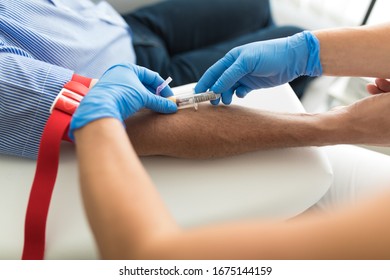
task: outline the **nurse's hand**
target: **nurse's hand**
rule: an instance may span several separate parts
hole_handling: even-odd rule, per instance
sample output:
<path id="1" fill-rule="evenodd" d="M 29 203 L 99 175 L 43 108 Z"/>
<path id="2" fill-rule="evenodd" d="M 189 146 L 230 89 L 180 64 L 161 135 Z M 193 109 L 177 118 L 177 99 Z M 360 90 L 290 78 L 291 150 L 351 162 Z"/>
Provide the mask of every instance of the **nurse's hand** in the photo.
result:
<path id="1" fill-rule="evenodd" d="M 78 129 L 97 119 L 109 117 L 115 118 L 123 122 L 129 117 L 144 107 L 160 113 L 173 113 L 177 111 L 177 107 L 175 103 L 163 97 L 154 94 L 158 86 L 165 81 L 156 73 L 143 67 L 130 64 L 120 64 L 113 66 L 106 71 L 95 86 L 89 92 L 83 99 L 73 116 L 70 126 L 69 135 L 73 141 L 73 132 Z M 165 97 L 174 95 L 168 85 L 160 94 Z"/>
<path id="2" fill-rule="evenodd" d="M 283 84 L 291 81 L 301 75 L 314 76 L 318 76 L 322 74 L 322 69 L 319 54 L 319 41 L 311 32 L 305 31 L 290 37 L 252 43 L 235 48 L 230 51 L 221 59 L 208 69 L 199 81 L 195 88 L 195 92 L 203 92 L 209 90 L 222 94 L 222 102 L 225 104 L 230 104 L 232 100 L 232 96 L 235 91 L 238 97 L 243 97 L 249 92 L 255 89 L 271 87 Z M 215 105 L 219 103 L 219 100 L 211 102 Z"/>

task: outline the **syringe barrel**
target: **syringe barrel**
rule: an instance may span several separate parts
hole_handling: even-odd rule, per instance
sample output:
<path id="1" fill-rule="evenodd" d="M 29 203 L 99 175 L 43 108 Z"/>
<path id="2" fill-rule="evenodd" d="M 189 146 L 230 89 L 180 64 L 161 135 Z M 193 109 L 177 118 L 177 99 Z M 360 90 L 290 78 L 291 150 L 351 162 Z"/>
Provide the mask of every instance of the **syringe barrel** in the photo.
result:
<path id="1" fill-rule="evenodd" d="M 178 107 L 178 109 L 183 109 L 192 107 L 193 108 L 197 109 L 198 107 L 198 103 L 204 102 L 217 99 L 221 96 L 220 95 L 213 92 L 208 92 L 200 93 L 196 94 L 191 92 L 192 93 L 185 93 L 169 97 L 169 99 L 176 103 Z"/>

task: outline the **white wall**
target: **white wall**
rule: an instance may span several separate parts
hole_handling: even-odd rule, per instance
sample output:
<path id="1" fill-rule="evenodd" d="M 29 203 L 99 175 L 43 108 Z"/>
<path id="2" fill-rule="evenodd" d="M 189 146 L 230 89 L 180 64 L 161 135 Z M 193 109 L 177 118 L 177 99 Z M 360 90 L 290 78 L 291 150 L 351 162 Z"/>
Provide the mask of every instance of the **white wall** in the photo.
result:
<path id="1" fill-rule="evenodd" d="M 368 24 L 371 24 L 385 22 L 387 21 L 388 23 L 390 20 L 389 14 L 390 8 L 390 1 L 388 0 L 377 0 L 377 2 L 375 5 L 371 15 L 368 21 Z"/>
<path id="2" fill-rule="evenodd" d="M 271 0 L 274 17 L 276 22 L 280 24 L 296 24 L 308 29 L 315 29 L 342 26 L 355 26 L 361 24 L 365 14 L 369 6 L 370 0 Z M 390 1 L 386 1 L 388 5 Z"/>

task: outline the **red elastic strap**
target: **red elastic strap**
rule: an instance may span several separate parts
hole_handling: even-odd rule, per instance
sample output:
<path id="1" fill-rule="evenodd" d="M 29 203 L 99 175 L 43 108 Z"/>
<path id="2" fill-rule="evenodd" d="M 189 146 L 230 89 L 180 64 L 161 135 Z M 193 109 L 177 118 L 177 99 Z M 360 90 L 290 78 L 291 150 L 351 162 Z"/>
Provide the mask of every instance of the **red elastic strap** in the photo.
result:
<path id="1" fill-rule="evenodd" d="M 87 87 L 88 88 L 89 88 L 93 79 L 83 76 L 77 74 L 73 74 L 71 81 L 81 84 Z"/>
<path id="2" fill-rule="evenodd" d="M 24 247 L 23 252 L 22 259 L 43 259 L 44 256 L 45 242 L 46 222 L 51 198 L 56 179 L 59 162 L 59 156 L 61 139 L 68 128 L 71 116 L 58 110 L 54 110 L 51 115 L 45 127 L 41 141 L 39 150 L 35 175 L 31 190 L 26 214 L 25 225 Z"/>
<path id="3" fill-rule="evenodd" d="M 72 81 L 65 85 L 63 90 L 58 98 L 56 98 L 54 108 L 45 126 L 40 143 L 34 180 L 31 189 L 25 219 L 24 245 L 22 257 L 23 260 L 36 260 L 44 258 L 46 225 L 50 203 L 58 171 L 61 141 L 63 139 L 68 140 L 68 130 L 72 115 L 84 95 L 88 92 L 88 86 Z"/>

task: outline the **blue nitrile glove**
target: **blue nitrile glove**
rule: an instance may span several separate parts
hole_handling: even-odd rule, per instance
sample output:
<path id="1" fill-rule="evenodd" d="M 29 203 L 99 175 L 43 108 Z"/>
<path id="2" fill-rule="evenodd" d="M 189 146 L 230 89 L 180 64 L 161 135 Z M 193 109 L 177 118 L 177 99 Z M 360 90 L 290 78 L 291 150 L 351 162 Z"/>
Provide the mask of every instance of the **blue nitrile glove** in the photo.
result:
<path id="1" fill-rule="evenodd" d="M 305 31 L 289 37 L 252 43 L 237 47 L 228 52 L 225 56 L 208 69 L 200 79 L 195 88 L 195 92 L 202 92 L 209 90 L 218 93 L 222 93 L 222 102 L 225 104 L 231 104 L 233 93 L 242 98 L 249 92 L 255 89 L 271 87 L 283 84 L 292 80 L 302 75 L 313 76 L 318 76 L 322 74 L 322 67 L 320 61 L 320 48 L 318 39 L 309 31 Z M 211 102 L 215 105 L 219 103 L 219 99 Z"/>
<path id="2" fill-rule="evenodd" d="M 165 81 L 157 73 L 142 67 L 130 63 L 128 64 L 122 64 L 114 65 L 105 72 L 98 82 L 88 93 L 82 100 L 72 118 L 69 131 L 69 137 L 74 141 L 73 132 L 78 129 L 97 119 L 108 117 L 116 118 L 122 122 L 142 108 L 147 108 L 162 113 L 173 113 L 177 111 L 177 107 L 175 103 L 163 97 L 155 95 L 156 88 Z M 174 95 L 168 85 L 160 94 L 165 97 Z"/>

